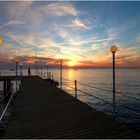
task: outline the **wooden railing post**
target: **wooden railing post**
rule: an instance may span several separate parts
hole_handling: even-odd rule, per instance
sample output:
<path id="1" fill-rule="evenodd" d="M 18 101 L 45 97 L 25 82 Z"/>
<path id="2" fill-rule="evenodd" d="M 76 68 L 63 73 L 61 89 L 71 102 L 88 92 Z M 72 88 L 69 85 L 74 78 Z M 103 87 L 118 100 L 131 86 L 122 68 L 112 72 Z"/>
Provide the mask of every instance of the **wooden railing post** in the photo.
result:
<path id="1" fill-rule="evenodd" d="M 75 87 L 75 98 L 77 98 L 77 80 L 74 81 Z"/>

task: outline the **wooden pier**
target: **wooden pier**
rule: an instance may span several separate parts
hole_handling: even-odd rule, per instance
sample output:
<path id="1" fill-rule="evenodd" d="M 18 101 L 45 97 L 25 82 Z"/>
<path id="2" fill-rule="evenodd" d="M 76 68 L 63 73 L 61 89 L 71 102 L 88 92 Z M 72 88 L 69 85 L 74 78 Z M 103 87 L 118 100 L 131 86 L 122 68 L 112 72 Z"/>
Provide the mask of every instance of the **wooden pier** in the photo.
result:
<path id="1" fill-rule="evenodd" d="M 127 139 L 129 138 L 133 139 L 136 138 L 140 138 L 140 135 L 135 132 L 116 122 L 106 116 L 102 113 L 95 110 L 86 104 L 78 100 L 44 80 L 38 77 L 23 77 L 22 84 L 19 93 L 15 99 L 14 97 L 14 108 L 11 115 L 7 125 L 2 134 L 0 134 L 1 138 L 15 139 L 23 139 L 27 138 L 38 139 L 43 138 L 48 139 L 63 138 L 67 139 L 72 138 L 81 138 L 79 139 L 88 138 L 102 138 L 102 139 L 106 138 L 110 139 L 111 138 L 123 138 Z"/>

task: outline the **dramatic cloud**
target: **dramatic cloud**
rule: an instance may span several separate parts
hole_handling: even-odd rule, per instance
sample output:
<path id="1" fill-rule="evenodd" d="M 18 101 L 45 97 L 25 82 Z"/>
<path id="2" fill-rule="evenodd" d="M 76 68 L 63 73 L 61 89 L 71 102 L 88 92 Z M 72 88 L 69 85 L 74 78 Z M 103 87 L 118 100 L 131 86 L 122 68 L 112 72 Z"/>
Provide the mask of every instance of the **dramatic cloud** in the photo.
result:
<path id="1" fill-rule="evenodd" d="M 58 60 L 62 58 L 66 60 L 71 60 L 71 64 L 74 64 L 83 67 L 99 67 L 97 66 L 111 67 L 112 55 L 110 51 L 111 44 L 118 44 L 118 50 L 116 54 L 116 63 L 118 67 L 128 66 L 132 66 L 132 62 L 134 68 L 134 62 L 138 66 L 139 57 L 140 51 L 139 47 L 140 39 L 140 32 L 139 25 L 140 21 L 139 14 L 140 11 L 136 4 L 130 3 L 132 4 L 126 3 L 127 9 L 120 3 L 120 5 L 112 5 L 114 9 L 118 8 L 121 10 L 117 12 L 115 10 L 110 14 L 108 16 L 108 10 L 106 10 L 106 6 L 110 7 L 110 3 L 106 3 L 104 4 L 96 2 L 73 2 L 37 1 L 20 1 L 10 2 L 0 2 L 0 11 L 1 15 L 0 22 L 0 35 L 2 38 L 2 44 L 0 47 L 0 56 L 6 57 L 3 59 L 13 61 L 11 60 L 18 59 L 23 61 L 26 63 L 33 63 L 36 61 L 34 59 L 36 51 L 41 63 L 41 61 L 46 61 L 48 58 Z M 130 13 L 130 9 L 128 7 L 131 7 L 131 13 L 128 17 L 126 13 Z M 55 64 L 51 59 L 50 61 Z M 24 60 L 22 56 L 25 56 Z"/>
<path id="2" fill-rule="evenodd" d="M 74 8 L 72 4 L 67 2 L 55 2 L 57 3 L 52 3 L 47 5 L 40 8 L 41 11 L 45 13 L 43 14 L 54 16 L 63 16 L 68 15 L 77 16 L 78 15 L 78 11 Z"/>
<path id="3" fill-rule="evenodd" d="M 10 20 L 12 21 L 9 21 L 6 23 L 2 25 L 0 25 L 0 29 L 10 25 L 22 24 L 21 25 L 26 23 L 20 21 L 14 20 Z"/>
<path id="4" fill-rule="evenodd" d="M 29 13 L 28 9 L 29 10 L 33 2 L 34 1 L 16 1 L 14 2 L 7 2 L 6 4 L 6 8 L 7 12 L 11 17 L 16 18 L 21 18 L 27 14 L 28 11 Z"/>

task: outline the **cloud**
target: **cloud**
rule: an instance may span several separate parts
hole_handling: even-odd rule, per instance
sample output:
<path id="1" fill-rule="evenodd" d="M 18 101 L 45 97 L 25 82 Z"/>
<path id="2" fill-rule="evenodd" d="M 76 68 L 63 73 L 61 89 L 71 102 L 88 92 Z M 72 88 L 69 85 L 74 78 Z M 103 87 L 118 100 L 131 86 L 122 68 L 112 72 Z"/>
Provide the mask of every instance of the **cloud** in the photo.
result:
<path id="1" fill-rule="evenodd" d="M 71 44 L 75 46 L 76 45 L 80 45 L 89 43 L 93 43 L 96 42 L 94 43 L 98 42 L 102 42 L 116 39 L 117 38 L 106 38 L 104 39 L 88 40 L 78 41 L 65 42 L 59 43 L 57 43 L 58 45 Z"/>
<path id="2" fill-rule="evenodd" d="M 74 27 L 85 28 L 86 30 L 87 27 L 84 22 L 83 23 L 80 19 L 76 18 L 75 20 L 72 20 L 72 24 Z"/>
<path id="3" fill-rule="evenodd" d="M 135 20 L 131 19 L 123 23 L 121 23 L 121 25 L 114 26 L 110 26 L 107 31 L 109 37 L 116 37 L 120 36 L 120 35 L 125 33 L 127 31 L 136 27 L 138 23 L 138 21 L 133 21 Z"/>
<path id="4" fill-rule="evenodd" d="M 77 16 L 79 12 L 73 7 L 73 5 L 67 2 L 54 2 L 56 3 L 52 3 L 42 7 L 40 9 L 45 15 L 58 16 L 65 16 L 66 15 Z"/>
<path id="5" fill-rule="evenodd" d="M 32 6 L 33 1 L 17 1 L 13 2 L 7 2 L 6 5 L 7 3 L 7 8 L 6 9 L 8 14 L 13 18 L 13 17 L 16 18 L 23 18 L 23 16 L 27 15 L 28 9 L 29 11 L 31 4 Z"/>
<path id="6" fill-rule="evenodd" d="M 139 34 L 136 38 L 136 42 L 139 43 L 140 43 L 140 36 Z"/>
<path id="7" fill-rule="evenodd" d="M 6 23 L 2 25 L 0 25 L 0 29 L 1 29 L 7 26 L 11 25 L 22 24 L 26 24 L 24 22 L 15 20 L 10 20 L 12 21 L 9 21 Z"/>
<path id="8" fill-rule="evenodd" d="M 74 28 L 77 28 L 82 29 L 80 28 L 88 29 L 88 28 L 84 22 L 77 18 L 73 20 L 72 19 L 72 23 L 67 25 L 54 25 L 56 26 L 61 27 L 65 27 L 72 28 L 70 27 Z"/>

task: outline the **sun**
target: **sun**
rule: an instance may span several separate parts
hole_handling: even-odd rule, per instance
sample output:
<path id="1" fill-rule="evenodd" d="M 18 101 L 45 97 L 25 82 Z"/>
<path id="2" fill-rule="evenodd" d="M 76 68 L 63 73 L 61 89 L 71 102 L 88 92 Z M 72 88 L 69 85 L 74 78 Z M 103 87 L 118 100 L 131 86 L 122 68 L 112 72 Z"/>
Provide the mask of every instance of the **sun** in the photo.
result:
<path id="1" fill-rule="evenodd" d="M 66 64 L 70 67 L 76 66 L 74 65 L 76 64 L 72 61 L 70 61 Z"/>
<path id="2" fill-rule="evenodd" d="M 66 65 L 69 67 L 73 67 L 78 66 L 79 62 L 81 59 L 81 57 L 77 56 L 70 56 L 72 57 L 68 60 L 70 61 L 67 61 Z"/>

